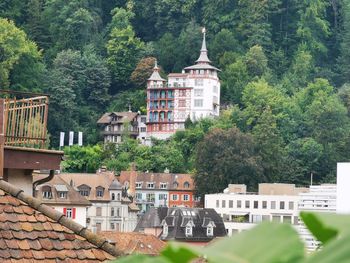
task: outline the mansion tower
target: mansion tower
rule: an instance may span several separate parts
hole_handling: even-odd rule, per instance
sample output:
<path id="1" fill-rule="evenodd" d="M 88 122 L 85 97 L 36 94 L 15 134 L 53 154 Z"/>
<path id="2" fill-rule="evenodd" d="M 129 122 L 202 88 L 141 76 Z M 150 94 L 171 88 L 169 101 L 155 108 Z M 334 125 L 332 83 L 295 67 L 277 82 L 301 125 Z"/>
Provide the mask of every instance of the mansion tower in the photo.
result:
<path id="1" fill-rule="evenodd" d="M 211 65 L 208 56 L 208 52 L 206 46 L 205 29 L 203 29 L 203 40 L 199 58 L 196 61 L 197 64 L 183 68 L 182 73 L 170 73 L 167 80 L 163 79 L 159 73 L 159 69 L 156 63 L 152 74 L 147 82 L 147 137 L 154 137 L 158 139 L 165 139 L 171 136 L 177 131 L 185 128 L 185 122 L 188 117 L 193 121 L 206 117 L 212 117 L 219 116 L 220 104 L 220 82 L 218 76 L 219 69 Z"/>

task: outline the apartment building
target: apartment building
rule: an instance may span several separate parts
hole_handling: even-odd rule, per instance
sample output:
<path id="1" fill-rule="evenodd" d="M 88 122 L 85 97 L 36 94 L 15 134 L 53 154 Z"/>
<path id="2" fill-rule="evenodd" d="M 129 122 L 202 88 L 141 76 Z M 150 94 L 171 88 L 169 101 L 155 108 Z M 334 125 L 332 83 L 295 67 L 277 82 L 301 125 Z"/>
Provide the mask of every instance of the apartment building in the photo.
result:
<path id="1" fill-rule="evenodd" d="M 125 191 L 112 172 L 100 172 L 95 174 L 81 173 L 62 173 L 61 176 L 64 180 L 76 189 L 79 193 L 90 201 L 92 205 L 87 209 L 86 222 L 87 228 L 88 228 L 95 232 L 106 231 L 117 231 L 128 232 L 133 231 L 137 223 L 137 215 L 139 211 L 138 207 L 130 200 Z"/>
<path id="2" fill-rule="evenodd" d="M 226 230 L 229 236 L 250 228 L 256 224 L 263 221 L 271 221 L 287 223 L 295 225 L 299 224 L 298 213 L 299 193 L 307 192 L 309 189 L 295 187 L 295 184 L 259 184 L 259 189 L 258 193 L 251 193 L 246 191 L 246 185 L 231 185 L 222 193 L 205 195 L 205 208 L 212 208 L 221 215 L 225 224 Z"/>
<path id="3" fill-rule="evenodd" d="M 134 197 L 135 203 L 139 206 L 140 212 L 144 212 L 148 210 L 152 207 L 178 207 L 176 206 L 193 207 L 196 205 L 196 200 L 194 194 L 194 182 L 192 176 L 189 174 L 175 174 L 166 172 L 164 173 L 148 173 L 138 172 L 134 170 L 129 171 L 122 171 L 118 179 L 128 190 L 129 194 Z"/>

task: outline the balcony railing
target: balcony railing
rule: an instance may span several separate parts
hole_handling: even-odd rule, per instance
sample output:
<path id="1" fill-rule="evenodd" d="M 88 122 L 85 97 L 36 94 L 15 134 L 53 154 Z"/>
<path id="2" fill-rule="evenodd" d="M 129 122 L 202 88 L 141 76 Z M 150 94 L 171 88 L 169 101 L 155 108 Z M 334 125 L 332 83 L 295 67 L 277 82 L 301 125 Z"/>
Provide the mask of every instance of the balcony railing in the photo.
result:
<path id="1" fill-rule="evenodd" d="M 42 149 L 46 147 L 47 133 L 48 104 L 49 100 L 47 96 L 39 96 L 28 98 L 23 98 L 19 99 L 15 97 L 10 97 L 10 95 L 17 92 L 5 91 L 0 90 L 0 94 L 6 94 L 6 98 L 0 98 L 0 105 L 2 113 L 0 117 L 3 119 L 4 146 L 14 146 L 36 148 Z"/>

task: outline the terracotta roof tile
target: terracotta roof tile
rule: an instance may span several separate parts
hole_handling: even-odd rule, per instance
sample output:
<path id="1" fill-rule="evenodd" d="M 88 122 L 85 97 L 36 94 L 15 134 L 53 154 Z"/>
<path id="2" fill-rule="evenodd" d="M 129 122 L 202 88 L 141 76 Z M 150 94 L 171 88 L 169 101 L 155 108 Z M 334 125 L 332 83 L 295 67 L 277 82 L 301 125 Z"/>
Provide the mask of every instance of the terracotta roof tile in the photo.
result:
<path id="1" fill-rule="evenodd" d="M 5 182 L 0 179 L 0 188 L 5 191 L 0 190 L 0 262 L 12 261 L 37 262 L 35 261 L 48 262 L 66 261 L 69 262 L 99 262 L 112 259 L 122 253 L 103 239 L 92 233 L 73 221 L 68 219 L 63 215 L 44 205 L 31 197 L 24 194 L 20 190 Z"/>

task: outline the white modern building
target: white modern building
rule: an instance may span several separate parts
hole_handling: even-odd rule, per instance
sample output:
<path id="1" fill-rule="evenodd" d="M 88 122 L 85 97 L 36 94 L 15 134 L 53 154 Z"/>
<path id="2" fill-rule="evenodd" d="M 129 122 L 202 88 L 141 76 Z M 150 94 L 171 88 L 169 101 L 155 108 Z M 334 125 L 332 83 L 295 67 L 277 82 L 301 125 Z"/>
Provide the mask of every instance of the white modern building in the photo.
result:
<path id="1" fill-rule="evenodd" d="M 299 188 L 292 184 L 259 184 L 259 193 L 250 193 L 246 191 L 246 185 L 230 185 L 223 193 L 215 194 L 209 194 L 205 195 L 205 208 L 213 208 L 221 215 L 224 221 L 227 232 L 229 236 L 252 227 L 257 223 L 264 221 L 272 221 L 288 223 L 295 225 L 298 225 L 298 211 L 299 193 L 309 191 L 305 188 Z"/>
<path id="2" fill-rule="evenodd" d="M 311 185 L 308 193 L 299 193 L 300 199 L 299 198 L 298 208 L 299 212 L 303 211 L 316 212 L 336 212 L 337 192 L 337 186 L 334 184 L 324 184 L 320 185 Z M 320 244 L 313 236 L 308 230 L 300 218 L 299 223 L 298 231 L 308 250 L 312 251 L 318 248 Z"/>
<path id="3" fill-rule="evenodd" d="M 189 117 L 193 122 L 201 118 L 219 116 L 220 106 L 220 81 L 218 77 L 218 73 L 219 69 L 211 65 L 207 53 L 205 34 L 205 29 L 203 29 L 203 40 L 199 58 L 197 59 L 196 64 L 183 69 L 181 73 L 170 73 L 167 81 L 160 76 L 157 64 L 155 66 L 152 74 L 147 82 L 147 133 L 148 137 L 154 137 L 158 139 L 165 139 L 169 137 L 177 131 L 185 128 L 185 121 Z"/>

